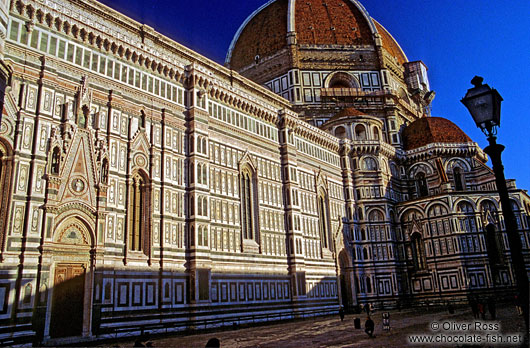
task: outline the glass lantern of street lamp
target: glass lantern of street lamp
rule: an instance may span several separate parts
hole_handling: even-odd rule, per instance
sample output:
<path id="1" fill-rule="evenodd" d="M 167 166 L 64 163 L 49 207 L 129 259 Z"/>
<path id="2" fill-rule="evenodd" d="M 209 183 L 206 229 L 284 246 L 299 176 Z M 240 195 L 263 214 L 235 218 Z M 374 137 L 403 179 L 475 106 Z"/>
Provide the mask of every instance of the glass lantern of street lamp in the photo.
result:
<path id="1" fill-rule="evenodd" d="M 461 101 L 466 107 L 472 116 L 476 124 L 486 135 L 490 136 L 494 134 L 495 128 L 500 125 L 500 109 L 503 99 L 496 89 L 491 88 L 486 84 L 482 84 L 483 78 L 476 75 L 471 82 L 475 86 L 468 90 L 465 96 Z"/>

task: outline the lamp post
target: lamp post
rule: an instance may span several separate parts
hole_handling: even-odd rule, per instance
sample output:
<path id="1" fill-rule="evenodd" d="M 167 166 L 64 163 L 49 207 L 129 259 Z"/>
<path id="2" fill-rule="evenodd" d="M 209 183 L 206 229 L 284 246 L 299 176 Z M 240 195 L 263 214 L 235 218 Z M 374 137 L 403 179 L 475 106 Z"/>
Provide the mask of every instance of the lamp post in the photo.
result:
<path id="1" fill-rule="evenodd" d="M 522 307 L 527 333 L 529 326 L 529 311 L 528 307 L 529 303 L 529 282 L 524 259 L 522 252 L 522 245 L 515 218 L 510 201 L 501 158 L 501 154 L 505 147 L 496 143 L 496 130 L 500 125 L 500 107 L 503 99 L 497 91 L 491 88 L 486 84 L 482 84 L 483 78 L 476 75 L 470 82 L 475 86 L 468 90 L 465 97 L 460 101 L 466 106 L 478 127 L 484 132 L 487 137 L 489 144 L 484 150 L 491 158 L 493 170 L 495 175 L 497 188 L 500 199 L 511 253 L 512 263 L 512 267 L 514 271 L 517 284 L 519 305 Z"/>

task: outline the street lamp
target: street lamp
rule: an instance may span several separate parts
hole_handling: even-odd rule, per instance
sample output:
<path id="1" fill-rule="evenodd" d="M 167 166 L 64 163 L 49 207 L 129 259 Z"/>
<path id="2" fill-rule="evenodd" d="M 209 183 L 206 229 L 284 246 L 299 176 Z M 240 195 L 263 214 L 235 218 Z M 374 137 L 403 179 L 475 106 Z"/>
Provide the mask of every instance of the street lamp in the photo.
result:
<path id="1" fill-rule="evenodd" d="M 514 271 L 517 284 L 519 301 L 522 308 L 527 332 L 529 327 L 528 316 L 529 292 L 529 282 L 524 259 L 522 252 L 522 245 L 515 218 L 509 198 L 504 171 L 501 158 L 501 154 L 505 147 L 496 143 L 496 133 L 497 127 L 500 127 L 500 107 L 503 99 L 495 89 L 490 88 L 487 84 L 483 85 L 483 77 L 475 76 L 470 82 L 475 86 L 468 90 L 465 97 L 460 101 L 466 106 L 478 127 L 486 134 L 489 144 L 484 150 L 489 155 L 491 159 L 493 170 L 495 175 L 497 188 L 501 203 L 511 253 L 512 265 Z"/>

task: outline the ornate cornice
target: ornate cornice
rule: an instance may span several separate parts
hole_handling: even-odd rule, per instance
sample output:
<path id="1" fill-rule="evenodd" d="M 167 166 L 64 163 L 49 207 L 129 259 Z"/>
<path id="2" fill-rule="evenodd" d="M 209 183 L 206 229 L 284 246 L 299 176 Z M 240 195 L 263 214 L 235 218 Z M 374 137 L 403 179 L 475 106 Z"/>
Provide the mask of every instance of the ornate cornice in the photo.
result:
<path id="1" fill-rule="evenodd" d="M 466 143 L 433 143 L 411 150 L 403 152 L 402 153 L 401 159 L 406 162 L 412 162 L 424 160 L 432 158 L 449 156 L 452 157 L 476 157 L 483 162 L 487 162 L 487 157 L 477 143 L 473 142 Z"/>
<path id="2" fill-rule="evenodd" d="M 95 209 L 82 202 L 70 202 L 65 204 L 59 205 L 45 205 L 45 209 L 48 213 L 52 213 L 58 215 L 68 211 L 72 211 L 75 210 L 83 212 L 89 216 L 95 218 L 97 213 Z"/>
<path id="3" fill-rule="evenodd" d="M 141 24 L 101 4 L 91 0 L 74 0 L 68 3 L 51 0 L 43 0 L 42 2 L 14 0 L 10 9 L 16 16 L 25 18 L 29 25 L 39 24 L 81 42 L 88 47 L 92 47 L 123 60 L 132 65 L 146 69 L 164 78 L 185 86 L 198 86 L 208 91 L 213 88 L 220 90 L 235 99 L 235 104 L 247 103 L 250 113 L 255 113 L 256 118 L 263 116 L 271 122 L 276 122 L 273 118 L 277 109 L 289 107 L 290 103 L 263 87 L 212 61 L 160 34 L 150 27 Z M 247 92 L 248 87 L 258 94 Z M 213 95 L 218 92 L 214 90 Z"/>
<path id="4" fill-rule="evenodd" d="M 338 153 L 340 146 L 339 139 L 336 137 L 306 122 L 299 119 L 296 119 L 295 125 L 296 123 L 295 134 L 296 134 L 313 142 L 322 146 L 331 151 Z"/>

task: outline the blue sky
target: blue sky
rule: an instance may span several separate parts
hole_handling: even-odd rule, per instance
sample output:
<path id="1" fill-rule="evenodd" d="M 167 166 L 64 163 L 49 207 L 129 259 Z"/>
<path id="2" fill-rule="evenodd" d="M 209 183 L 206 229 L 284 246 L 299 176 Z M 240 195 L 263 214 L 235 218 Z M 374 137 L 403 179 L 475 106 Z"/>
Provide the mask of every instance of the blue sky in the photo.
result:
<path id="1" fill-rule="evenodd" d="M 407 2 L 392 0 L 360 0 L 370 15 L 381 23 L 391 33 L 401 46 L 410 60 L 423 60 L 428 67 L 431 87 L 436 92 L 431 115 L 445 117 L 454 122 L 482 147 L 487 145 L 486 137 L 476 127 L 460 100 L 471 86 L 470 81 L 475 75 L 483 76 L 486 83 L 498 90 L 504 99 L 498 141 L 506 146 L 503 159 L 507 178 L 515 178 L 519 188 L 530 189 L 530 89 L 527 85 L 530 81 L 530 0 L 498 0 L 494 1 L 474 0 L 430 1 L 412 0 Z M 226 52 L 234 34 L 248 15 L 267 1 L 265 0 L 197 0 L 193 1 L 145 0 L 103 0 L 102 2 L 140 22 L 147 24 L 163 34 L 219 63 L 223 63 Z"/>

